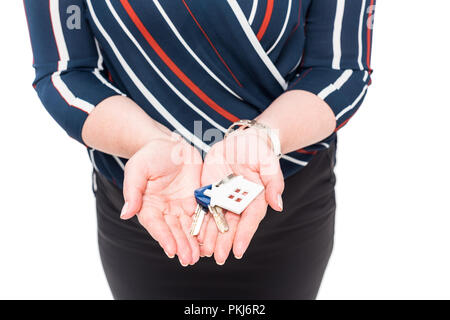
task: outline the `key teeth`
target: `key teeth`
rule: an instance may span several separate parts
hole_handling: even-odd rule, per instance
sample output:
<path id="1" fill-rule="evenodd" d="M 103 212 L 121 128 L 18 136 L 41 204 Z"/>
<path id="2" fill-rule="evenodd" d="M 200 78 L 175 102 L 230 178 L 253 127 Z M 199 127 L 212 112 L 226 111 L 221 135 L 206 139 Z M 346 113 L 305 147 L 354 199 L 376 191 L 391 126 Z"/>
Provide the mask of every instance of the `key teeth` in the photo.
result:
<path id="1" fill-rule="evenodd" d="M 204 215 L 205 214 L 203 210 L 200 205 L 197 205 L 194 215 L 190 230 L 190 235 L 193 236 L 198 236 L 200 232 L 201 228 L 201 224 L 203 223 Z M 200 223 L 200 226 L 197 225 Z"/>
<path id="2" fill-rule="evenodd" d="M 213 216 L 214 219 L 216 223 L 217 229 L 218 227 L 219 232 L 224 233 L 228 231 L 229 227 L 226 219 L 223 213 L 223 209 L 219 207 L 215 206 L 216 207 L 209 206 L 209 210 Z"/>

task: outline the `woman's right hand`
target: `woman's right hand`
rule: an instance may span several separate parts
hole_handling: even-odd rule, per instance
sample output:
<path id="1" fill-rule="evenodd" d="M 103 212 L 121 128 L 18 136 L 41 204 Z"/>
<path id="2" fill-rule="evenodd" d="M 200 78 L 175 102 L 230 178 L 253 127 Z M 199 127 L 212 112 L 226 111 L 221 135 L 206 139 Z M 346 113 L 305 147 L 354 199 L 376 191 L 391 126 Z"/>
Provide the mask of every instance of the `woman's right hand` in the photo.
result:
<path id="1" fill-rule="evenodd" d="M 131 157 L 125 166 L 124 187 L 124 195 L 125 203 L 121 215 L 121 219 L 129 219 L 136 214 L 140 223 L 161 246 L 167 255 L 171 258 L 177 255 L 181 264 L 185 266 L 196 263 L 199 258 L 199 247 L 197 239 L 190 235 L 190 228 L 196 204 L 193 191 L 200 186 L 200 179 L 202 167 L 202 159 L 200 153 L 179 136 L 175 138 L 168 136 L 166 138 L 156 139 L 149 142 Z"/>

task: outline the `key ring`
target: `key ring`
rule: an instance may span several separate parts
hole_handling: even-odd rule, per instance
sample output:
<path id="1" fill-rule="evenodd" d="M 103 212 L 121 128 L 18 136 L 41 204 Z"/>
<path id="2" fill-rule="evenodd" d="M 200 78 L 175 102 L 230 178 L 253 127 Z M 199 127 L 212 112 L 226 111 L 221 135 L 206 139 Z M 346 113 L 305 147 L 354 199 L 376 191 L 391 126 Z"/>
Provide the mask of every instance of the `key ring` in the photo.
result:
<path id="1" fill-rule="evenodd" d="M 214 185 L 217 187 L 228 182 L 235 177 L 236 177 L 236 175 L 232 173 L 230 174 L 221 180 L 216 184 Z"/>

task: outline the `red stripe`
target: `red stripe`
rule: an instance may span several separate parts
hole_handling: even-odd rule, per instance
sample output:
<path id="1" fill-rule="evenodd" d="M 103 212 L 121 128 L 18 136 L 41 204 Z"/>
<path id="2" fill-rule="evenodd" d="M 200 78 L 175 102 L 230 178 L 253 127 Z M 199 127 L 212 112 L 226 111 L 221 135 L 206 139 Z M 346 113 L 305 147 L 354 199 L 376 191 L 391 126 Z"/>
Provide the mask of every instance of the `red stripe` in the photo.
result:
<path id="1" fill-rule="evenodd" d="M 193 19 L 213 49 L 216 54 L 227 69 L 233 78 L 241 88 L 242 86 L 242 85 L 237 78 L 233 73 L 222 57 L 217 50 L 208 36 L 195 17 L 191 11 L 189 7 L 184 0 L 182 0 L 185 6 Z"/>
<path id="2" fill-rule="evenodd" d="M 113 79 L 111 74 L 108 69 L 107 72 L 108 80 L 112 83 L 113 83 Z"/>
<path id="3" fill-rule="evenodd" d="M 295 32 L 298 28 L 300 24 L 301 15 L 302 1 L 303 0 L 299 0 L 299 6 L 298 15 L 298 19 L 297 23 L 292 30 L 289 35 L 286 41 L 288 41 L 290 38 Z"/>
<path id="4" fill-rule="evenodd" d="M 272 0 L 268 0 L 267 3 L 265 15 L 261 26 L 257 34 L 258 41 L 259 40 L 261 40 L 268 26 L 270 21 L 273 8 L 273 5 L 274 1 Z"/>
<path id="5" fill-rule="evenodd" d="M 341 128 L 352 118 L 355 113 L 353 113 L 348 119 L 343 122 L 336 128 L 335 128 L 334 132 L 336 132 Z"/>
<path id="6" fill-rule="evenodd" d="M 158 55 L 172 71 L 177 75 L 179 79 L 195 93 L 200 99 L 217 112 L 227 119 L 232 122 L 240 120 L 235 116 L 224 109 L 218 105 L 210 98 L 196 85 L 181 71 L 178 67 L 167 55 L 158 44 L 145 27 L 131 6 L 128 0 L 120 0 L 124 8 L 136 26 L 142 34 L 149 44 Z"/>
<path id="7" fill-rule="evenodd" d="M 300 149 L 296 151 L 297 153 L 306 154 L 313 154 L 313 155 L 317 153 L 317 151 L 309 151 L 302 149 Z"/>
<path id="8" fill-rule="evenodd" d="M 373 70 L 370 68 L 371 52 L 371 42 L 372 30 L 371 28 L 367 28 L 367 66 L 370 72 Z M 369 21 L 373 14 L 373 10 L 372 9 L 374 2 L 374 0 L 371 0 L 370 8 L 370 12 L 368 17 L 368 21 Z"/>

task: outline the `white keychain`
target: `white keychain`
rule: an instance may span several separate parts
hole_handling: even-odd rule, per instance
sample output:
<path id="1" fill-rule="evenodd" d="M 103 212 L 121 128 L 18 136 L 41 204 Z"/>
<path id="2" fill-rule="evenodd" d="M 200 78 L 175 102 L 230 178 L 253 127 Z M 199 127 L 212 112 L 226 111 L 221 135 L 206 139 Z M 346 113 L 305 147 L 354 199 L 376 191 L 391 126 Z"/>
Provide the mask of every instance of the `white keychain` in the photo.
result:
<path id="1" fill-rule="evenodd" d="M 263 186 L 248 180 L 241 176 L 234 176 L 224 183 L 217 185 L 212 185 L 212 188 L 204 191 L 204 195 L 210 197 L 210 206 L 217 206 L 237 214 L 241 214 L 250 203 L 264 190 Z"/>

